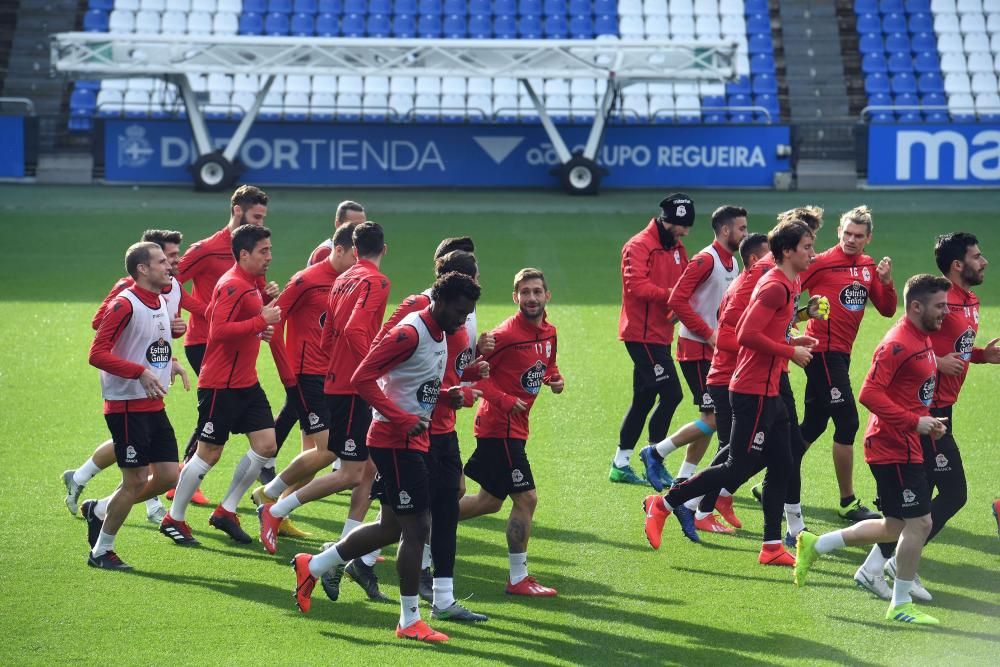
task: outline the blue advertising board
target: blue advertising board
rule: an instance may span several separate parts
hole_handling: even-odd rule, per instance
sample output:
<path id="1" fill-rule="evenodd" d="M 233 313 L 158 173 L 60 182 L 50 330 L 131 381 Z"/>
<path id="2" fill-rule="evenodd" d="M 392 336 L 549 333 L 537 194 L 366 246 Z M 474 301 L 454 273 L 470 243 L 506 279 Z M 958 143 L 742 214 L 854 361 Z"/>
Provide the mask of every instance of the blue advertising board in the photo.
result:
<path id="1" fill-rule="evenodd" d="M 1000 124 L 888 125 L 874 124 L 869 129 L 868 154 L 868 184 L 873 185 L 918 186 L 922 187 L 945 186 L 1000 186 Z"/>
<path id="2" fill-rule="evenodd" d="M 0 178 L 19 178 L 24 177 L 25 147 L 24 116 L 0 116 Z"/>
<path id="3" fill-rule="evenodd" d="M 434 186 L 464 187 L 558 186 L 557 178 L 549 171 L 559 163 L 542 127 L 534 125 L 461 125 L 325 124 L 257 122 L 237 155 L 246 169 L 241 180 L 262 184 Z M 611 171 L 602 184 L 608 187 L 771 187 L 774 173 L 790 169 L 788 157 L 777 157 L 778 147 L 790 143 L 788 126 L 617 126 L 608 128 L 598 161 Z M 122 182 L 191 182 L 188 168 L 198 156 L 186 121 L 108 120 L 105 126 L 106 180 Z M 583 148 L 589 130 L 586 126 L 561 127 L 562 135 L 572 150 Z M 235 122 L 208 123 L 216 147 L 222 149 L 235 129 Z"/>

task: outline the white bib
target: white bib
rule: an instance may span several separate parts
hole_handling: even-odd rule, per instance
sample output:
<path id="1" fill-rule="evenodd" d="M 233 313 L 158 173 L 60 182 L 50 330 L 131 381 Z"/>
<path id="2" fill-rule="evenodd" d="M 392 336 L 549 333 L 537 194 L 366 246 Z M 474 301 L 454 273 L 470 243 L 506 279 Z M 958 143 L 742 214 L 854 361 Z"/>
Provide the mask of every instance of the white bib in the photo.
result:
<path id="1" fill-rule="evenodd" d="M 112 348 L 112 353 L 116 356 L 143 366 L 156 374 L 162 386 L 169 388 L 172 356 L 169 306 L 164 295 L 159 295 L 159 308 L 151 309 L 129 288 L 119 294 L 131 301 L 132 309 L 131 319 Z M 134 400 L 148 397 L 139 380 L 119 377 L 101 370 L 100 375 L 103 397 L 107 400 Z"/>
<path id="2" fill-rule="evenodd" d="M 419 311 L 408 315 L 401 320 L 400 325 L 411 325 L 415 328 L 418 338 L 417 346 L 407 360 L 391 369 L 384 375 L 378 379 L 378 384 L 387 398 L 404 411 L 429 419 L 436 405 L 445 370 L 447 355 L 446 336 L 442 335 L 441 340 L 435 340 L 421 317 Z M 389 420 L 373 408 L 373 415 L 376 420 L 385 422 Z"/>
<path id="3" fill-rule="evenodd" d="M 731 284 L 739 274 L 740 268 L 734 256 L 732 260 L 732 269 L 726 269 L 717 250 L 713 244 L 702 250 L 714 256 L 712 273 L 699 286 L 690 298 L 690 304 L 697 314 L 714 330 L 718 327 L 718 311 L 723 297 Z M 708 341 L 692 333 L 682 322 L 680 329 L 680 337 L 704 343 Z"/>

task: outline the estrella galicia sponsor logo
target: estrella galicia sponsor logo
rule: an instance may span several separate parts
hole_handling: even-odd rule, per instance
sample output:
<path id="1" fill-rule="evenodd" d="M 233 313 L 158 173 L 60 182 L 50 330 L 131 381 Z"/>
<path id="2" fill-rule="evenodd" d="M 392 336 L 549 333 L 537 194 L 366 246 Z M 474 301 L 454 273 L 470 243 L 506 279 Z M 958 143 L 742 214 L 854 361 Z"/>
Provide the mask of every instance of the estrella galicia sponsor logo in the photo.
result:
<path id="1" fill-rule="evenodd" d="M 902 497 L 904 502 L 904 506 L 909 506 L 913 505 L 916 499 L 916 494 L 911 490 L 907 488 L 902 491 Z"/>
<path id="2" fill-rule="evenodd" d="M 934 375 L 930 375 L 921 386 L 919 392 L 919 400 L 926 406 L 930 406 L 932 402 L 936 383 L 936 379 Z"/>
<path id="3" fill-rule="evenodd" d="M 441 380 L 438 378 L 426 381 L 419 386 L 416 393 L 416 399 L 419 404 L 426 409 L 433 409 L 438 400 L 441 384 Z"/>
<path id="4" fill-rule="evenodd" d="M 137 451 L 133 446 L 129 445 L 126 449 L 126 463 L 137 463 Z"/>
<path id="5" fill-rule="evenodd" d="M 839 295 L 840 302 L 846 310 L 854 312 L 859 312 L 864 310 L 869 295 L 867 287 L 858 281 L 854 281 L 842 289 Z"/>
<path id="6" fill-rule="evenodd" d="M 466 348 L 456 357 L 455 364 L 455 370 L 460 377 L 461 377 L 465 369 L 473 360 L 473 350 L 470 348 Z"/>
<path id="7" fill-rule="evenodd" d="M 521 385 L 526 392 L 532 395 L 537 395 L 542 385 L 546 369 L 546 365 L 541 360 L 537 360 L 534 365 L 527 369 L 521 376 Z"/>
<path id="8" fill-rule="evenodd" d="M 171 344 L 163 338 L 161 338 L 149 346 L 145 354 L 147 362 L 154 368 L 165 368 L 170 362 L 172 355 Z"/>
<path id="9" fill-rule="evenodd" d="M 962 333 L 956 341 L 954 346 L 955 352 L 959 353 L 962 359 L 967 361 L 971 359 L 976 336 L 976 332 L 971 326 L 967 330 Z"/>

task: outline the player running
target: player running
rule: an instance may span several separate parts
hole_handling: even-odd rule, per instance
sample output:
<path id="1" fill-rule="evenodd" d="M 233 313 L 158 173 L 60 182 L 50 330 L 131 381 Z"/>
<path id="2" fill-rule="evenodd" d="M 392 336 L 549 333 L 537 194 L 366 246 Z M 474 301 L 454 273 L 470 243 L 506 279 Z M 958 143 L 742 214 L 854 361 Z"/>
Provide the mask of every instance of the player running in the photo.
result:
<path id="1" fill-rule="evenodd" d="M 177 478 L 177 445 L 173 429 L 165 412 L 163 399 L 171 380 L 172 349 L 170 344 L 172 311 L 162 293 L 173 281 L 168 258 L 156 243 L 140 242 L 130 247 L 125 256 L 126 269 L 134 282 L 111 300 L 90 350 L 89 363 L 100 369 L 105 418 L 114 443 L 115 457 L 122 472 L 122 483 L 111 496 L 100 501 L 90 500 L 83 503 L 82 510 L 88 525 L 88 540 L 91 549 L 87 564 L 102 569 L 131 570 L 114 550 L 116 536 L 134 504 L 149 499 L 173 486 Z"/>
<path id="2" fill-rule="evenodd" d="M 945 278 L 922 274 L 909 278 L 904 289 L 905 316 L 887 333 L 873 355 L 873 362 L 861 388 L 859 399 L 871 412 L 865 435 L 865 457 L 875 479 L 883 518 L 861 521 L 850 527 L 818 536 L 803 530 L 798 536 L 795 581 L 798 586 L 804 586 L 809 571 L 818 556 L 846 546 L 857 546 L 899 540 L 896 558 L 896 575 L 886 620 L 937 626 L 938 620 L 915 607 L 911 595 L 923 546 L 932 529 L 931 493 L 923 451 L 918 435 L 928 435 L 938 440 L 946 434 L 947 417 L 934 417 L 928 412 L 934 396 L 938 370 L 929 333 L 940 330 L 948 309 L 948 294 L 953 284 Z M 877 545 L 871 554 L 880 554 Z"/>
<path id="3" fill-rule="evenodd" d="M 740 272 L 735 255 L 747 233 L 747 212 L 745 208 L 734 206 L 721 206 L 713 212 L 711 222 L 715 236 L 713 243 L 692 257 L 671 294 L 667 304 L 681 322 L 677 350 L 679 363 L 695 403 L 701 414 L 699 419 L 682 427 L 678 432 L 658 443 L 643 448 L 639 454 L 645 467 L 647 480 L 659 492 L 674 481 L 663 465 L 664 457 L 681 446 L 689 445 L 677 476 L 679 481 L 689 478 L 696 470 L 717 427 L 713 400 L 706 381 L 716 343 L 720 305 L 727 290 Z"/>
<path id="4" fill-rule="evenodd" d="M 673 339 L 673 316 L 667 305 L 671 291 L 677 283 L 688 262 L 686 250 L 681 239 L 688 234 L 695 220 L 694 203 L 688 195 L 679 193 L 667 196 L 660 202 L 661 214 L 625 244 L 622 251 L 622 305 L 619 323 L 619 336 L 633 362 L 633 398 L 621 425 L 618 446 L 609 473 L 611 482 L 645 485 L 645 481 L 637 475 L 631 465 L 631 456 L 650 412 L 659 396 L 659 401 L 649 420 L 649 444 L 658 443 L 666 437 L 674 413 L 682 399 L 682 392 L 669 347 Z"/>
<path id="5" fill-rule="evenodd" d="M 367 436 L 368 451 L 379 470 L 382 486 L 382 511 L 378 522 L 361 526 L 318 555 L 298 554 L 291 560 L 296 577 L 295 601 L 303 613 L 311 608 L 311 593 L 317 577 L 367 553 L 400 541 L 396 565 L 400 581 L 400 614 L 396 637 L 432 642 L 447 641 L 449 637 L 432 629 L 420 617 L 418 592 L 421 554 L 430 526 L 431 483 L 427 450 L 430 446 L 428 432 L 431 415 L 438 399 L 445 373 L 447 350 L 446 336 L 461 329 L 480 295 L 480 288 L 471 277 L 450 272 L 437 280 L 432 288 L 431 305 L 419 312 L 409 314 L 373 347 L 354 373 L 352 380 L 360 396 L 374 408 L 374 418 Z"/>
<path id="6" fill-rule="evenodd" d="M 556 589 L 544 586 L 528 574 L 527 549 L 537 498 L 535 483 L 526 452 L 530 409 L 545 384 L 556 394 L 563 393 L 565 382 L 557 366 L 557 329 L 547 321 L 546 306 L 552 298 L 543 273 L 538 269 L 524 268 L 515 275 L 513 298 L 519 311 L 492 331 L 496 349 L 485 357 L 490 366 L 490 377 L 475 384 L 483 396 L 476 414 L 474 431 L 478 445 L 464 467 L 465 475 L 480 484 L 480 492 L 473 496 L 465 495 L 460 502 L 460 520 L 498 512 L 507 496 L 511 497 L 512 507 L 506 530 L 510 571 L 506 589 L 507 594 L 548 597 L 557 595 Z"/>
<path id="7" fill-rule="evenodd" d="M 248 224 L 237 228 L 232 236 L 231 248 L 237 263 L 221 277 L 206 312 L 209 328 L 203 367 L 198 382 L 198 439 L 196 451 L 181 473 L 172 506 L 160 526 L 160 531 L 179 545 L 188 546 L 198 545 L 186 522 L 186 510 L 201 480 L 216 464 L 231 433 L 246 433 L 251 447 L 237 464 L 228 491 L 209 519 L 210 525 L 224 532 L 239 543 L 251 543 L 251 538 L 241 527 L 236 511 L 239 501 L 248 490 L 269 458 L 274 456 L 276 449 L 273 418 L 267 398 L 258 381 L 256 365 L 261 340 L 269 340 L 281 315 L 279 307 L 265 305 L 258 284 L 265 275 L 271 260 L 271 232 L 266 227 Z"/>
<path id="8" fill-rule="evenodd" d="M 741 346 L 737 356 L 737 364 L 729 386 L 733 418 L 728 457 L 725 463 L 710 467 L 686 481 L 673 487 L 666 496 L 650 495 L 644 501 L 646 536 L 655 550 L 660 546 L 664 523 L 671 513 L 676 513 L 686 536 L 693 541 L 699 541 L 691 511 L 683 503 L 715 489 L 735 489 L 766 465 L 763 543 L 758 560 L 763 565 L 794 565 L 794 557 L 783 548 L 781 537 L 782 506 L 790 479 L 795 473 L 790 443 L 790 421 L 784 402 L 779 395 L 782 360 L 791 360 L 801 365 L 808 363 L 815 340 L 807 336 L 794 337 L 792 328 L 797 318 L 797 301 L 800 293 L 799 274 L 806 270 L 815 255 L 813 248 L 814 235 L 803 222 L 787 219 L 779 224 L 768 234 L 768 244 L 778 264 L 761 279 L 736 327 L 737 342 Z"/>
<path id="9" fill-rule="evenodd" d="M 320 243 L 313 251 L 307 261 L 307 266 L 311 266 L 321 262 L 332 254 L 336 246 L 335 238 L 337 230 L 344 225 L 356 225 L 367 221 L 365 208 L 360 204 L 349 199 L 338 203 L 334 218 L 334 235 Z"/>
<path id="10" fill-rule="evenodd" d="M 862 205 L 843 214 L 840 219 L 838 244 L 818 255 L 802 280 L 802 288 L 813 296 L 826 297 L 831 305 L 831 316 L 825 320 L 810 320 L 805 332 L 819 341 L 812 360 L 806 367 L 805 409 L 800 431 L 808 447 L 824 433 L 832 417 L 834 428 L 832 455 L 840 492 L 839 516 L 851 521 L 881 518 L 879 514 L 865 507 L 856 496 L 853 485 L 853 445 L 859 426 L 859 418 L 849 374 L 850 357 L 869 299 L 883 317 L 892 317 L 896 312 L 897 296 L 891 276 L 892 260 L 885 256 L 877 263 L 864 251 L 872 236 L 872 216 L 867 206 Z"/>

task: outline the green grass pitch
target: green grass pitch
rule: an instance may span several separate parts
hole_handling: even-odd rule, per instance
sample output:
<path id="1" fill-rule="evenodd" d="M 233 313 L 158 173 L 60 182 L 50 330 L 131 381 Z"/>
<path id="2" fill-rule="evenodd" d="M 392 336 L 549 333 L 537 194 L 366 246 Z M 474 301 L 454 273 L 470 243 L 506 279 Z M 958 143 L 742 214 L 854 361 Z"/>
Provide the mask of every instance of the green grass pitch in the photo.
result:
<path id="1" fill-rule="evenodd" d="M 789 569 L 757 566 L 762 516 L 746 491 L 735 502 L 746 527 L 735 536 L 709 536 L 694 546 L 669 522 L 661 551 L 651 551 L 643 535 L 640 502 L 647 489 L 608 484 L 606 475 L 630 389 L 630 363 L 616 336 L 620 294 L 619 253 L 623 242 L 647 222 L 663 192 L 619 192 L 585 200 L 538 192 L 273 190 L 268 223 L 275 233 L 271 278 L 283 284 L 325 235 L 337 200 L 359 198 L 386 228 L 389 250 L 383 268 L 393 281 L 391 305 L 430 283 L 432 250 L 443 236 L 469 233 L 476 239 L 485 291 L 478 318 L 485 329 L 512 313 L 511 277 L 523 265 L 545 269 L 553 292 L 549 318 L 560 328 L 559 364 L 568 382 L 563 396 L 544 392 L 534 409 L 529 447 L 540 498 L 530 549 L 531 573 L 561 591 L 557 599 L 513 599 L 502 594 L 508 566 L 503 531 L 506 512 L 460 525 L 455 593 L 491 619 L 474 627 L 439 624 L 453 641 L 433 648 L 394 639 L 398 606 L 370 604 L 352 583 L 334 604 L 318 590 L 312 612 L 304 617 L 294 608 L 289 558 L 339 534 L 348 501 L 343 495 L 305 507 L 296 518 L 315 538 L 281 541 L 278 556 L 268 556 L 258 542 L 243 548 L 207 526 L 208 509 L 193 508 L 188 518 L 204 546 L 196 551 L 173 547 L 135 510 L 120 534 L 117 550 L 137 569 L 132 574 L 104 573 L 86 567 L 85 524 L 65 511 L 60 473 L 83 463 L 106 434 L 96 371 L 87 365 L 91 313 L 123 271 L 122 252 L 146 228 L 180 228 L 190 244 L 227 222 L 226 195 L 196 195 L 184 189 L 65 188 L 0 185 L 0 314 L 0 514 L 5 554 L 0 572 L 0 626 L 5 664 L 263 665 L 352 664 L 797 664 L 996 664 L 1000 643 L 1000 544 L 988 506 L 1000 491 L 995 404 L 1000 394 L 1000 367 L 973 367 L 954 416 L 969 480 L 969 503 L 927 549 L 919 572 L 936 599 L 926 607 L 943 621 L 939 629 L 900 627 L 882 620 L 886 604 L 856 589 L 851 577 L 867 550 L 845 549 L 818 563 L 807 589 L 795 589 Z M 768 231 L 778 210 L 815 202 L 829 211 L 817 248 L 833 245 L 838 213 L 864 201 L 876 216 L 873 256 L 892 255 L 897 286 L 913 273 L 933 270 L 932 235 L 962 229 L 978 233 L 986 256 L 1000 255 L 996 192 L 784 193 L 706 191 L 693 194 L 700 215 L 687 245 L 691 254 L 709 242 L 708 212 L 723 202 L 748 206 L 752 230 Z M 829 430 L 803 462 L 803 504 L 808 527 L 817 533 L 839 527 Z M 991 268 L 979 293 L 984 304 L 980 342 L 1000 334 L 1000 269 Z M 858 387 L 875 345 L 890 323 L 870 311 L 857 344 L 852 371 Z M 237 437 L 202 487 L 213 500 L 223 494 L 246 440 Z M 195 423 L 195 397 L 174 387 L 167 409 L 182 441 Z M 275 409 L 282 394 L 267 350 L 258 365 Z M 111 492 L 119 478 L 113 468 L 88 484 L 85 499 Z M 854 467 L 859 495 L 870 503 L 875 485 L 859 454 Z M 387 594 L 398 595 L 393 552 L 379 570 Z M 465 456 L 474 446 L 468 412 L 458 424 Z M 257 524 L 248 498 L 239 508 L 245 526 L 254 534 Z M 687 395 L 673 426 L 692 420 L 696 412 Z M 279 462 L 290 460 L 298 444 L 294 430 Z M 802 372 L 792 372 L 801 404 Z M 675 472 L 681 456 L 673 454 L 668 465 Z"/>

